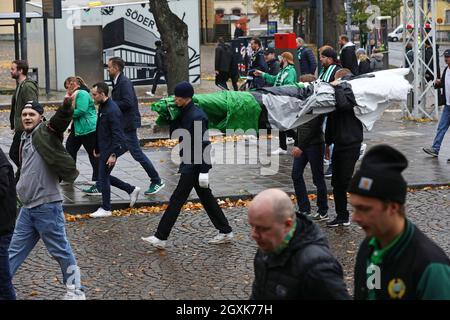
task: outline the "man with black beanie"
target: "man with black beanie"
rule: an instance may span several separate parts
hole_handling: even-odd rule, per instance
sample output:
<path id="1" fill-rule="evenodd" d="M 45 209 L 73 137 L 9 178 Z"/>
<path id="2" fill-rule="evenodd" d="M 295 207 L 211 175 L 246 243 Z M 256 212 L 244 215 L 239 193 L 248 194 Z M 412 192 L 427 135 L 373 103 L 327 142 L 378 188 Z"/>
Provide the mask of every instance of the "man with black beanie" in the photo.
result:
<path id="1" fill-rule="evenodd" d="M 352 219 L 365 231 L 367 237 L 360 246 L 355 265 L 355 284 L 354 291 L 355 299 L 361 300 L 434 299 L 450 299 L 450 260 L 441 248 L 420 231 L 405 215 L 405 207 L 407 188 L 407 184 L 402 175 L 402 171 L 408 166 L 408 162 L 404 155 L 395 149 L 387 145 L 378 145 L 369 150 L 363 159 L 360 168 L 353 177 L 349 189 L 351 203 L 354 208 Z"/>
<path id="2" fill-rule="evenodd" d="M 181 115 L 170 124 L 170 133 L 173 138 L 177 135 L 180 145 L 180 153 L 181 163 L 179 168 L 180 178 L 178 184 L 170 198 L 169 204 L 160 221 L 154 236 L 144 237 L 141 239 L 159 249 L 164 249 L 171 231 L 179 215 L 183 205 L 187 200 L 192 190 L 195 190 L 205 210 L 214 226 L 219 232 L 215 237 L 207 242 L 211 244 L 221 244 L 233 241 L 233 233 L 228 221 L 213 195 L 209 186 L 209 177 L 208 173 L 211 168 L 210 149 L 211 148 L 207 133 L 208 127 L 208 118 L 204 111 L 197 107 L 192 100 L 195 91 L 189 82 L 184 81 L 176 85 L 174 92 L 174 102 L 181 111 Z"/>

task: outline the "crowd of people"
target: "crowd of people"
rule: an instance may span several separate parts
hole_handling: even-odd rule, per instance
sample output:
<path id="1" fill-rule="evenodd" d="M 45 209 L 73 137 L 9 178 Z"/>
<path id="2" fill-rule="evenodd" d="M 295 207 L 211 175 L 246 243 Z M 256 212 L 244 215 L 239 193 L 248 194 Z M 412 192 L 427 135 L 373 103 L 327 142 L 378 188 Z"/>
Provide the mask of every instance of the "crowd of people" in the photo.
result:
<path id="1" fill-rule="evenodd" d="M 275 154 L 287 154 L 287 137 L 292 138 L 292 178 L 297 201 L 296 206 L 282 190 L 270 189 L 255 196 L 248 209 L 248 223 L 258 248 L 254 262 L 255 276 L 250 299 L 350 299 L 343 277 L 342 268 L 330 249 L 324 234 L 315 222 L 330 220 L 324 165 L 324 159 L 329 160 L 336 218 L 326 223 L 328 227 L 347 227 L 353 221 L 363 229 L 367 237 L 360 246 L 355 265 L 354 299 L 450 299 L 450 261 L 444 251 L 425 235 L 407 217 L 405 208 L 407 185 L 402 173 L 409 163 L 402 153 L 388 145 L 373 146 L 363 157 L 360 168 L 354 173 L 363 145 L 363 126 L 354 113 L 356 101 L 348 80 L 374 70 L 376 65 L 345 36 L 340 36 L 340 53 L 330 46 L 319 48 L 320 70 L 312 52 L 300 37 L 296 56 L 285 51 L 277 58 L 274 49 L 263 50 L 259 38 L 250 40 L 253 53 L 249 70 L 253 78 L 251 89 L 311 82 L 317 79 L 329 83 L 334 89 L 336 103 L 334 112 L 318 117 L 289 132 L 279 132 L 280 147 Z M 82 145 L 88 153 L 92 169 L 92 186 L 82 191 L 89 195 L 102 195 L 102 206 L 90 215 L 93 219 L 111 216 L 111 185 L 125 191 L 130 195 L 130 207 L 134 206 L 141 190 L 111 175 L 120 157 L 128 151 L 147 173 L 149 181 L 147 196 L 159 192 L 165 185 L 151 161 L 141 149 L 137 135 L 141 120 L 136 94 L 132 83 L 124 74 L 125 61 L 117 56 L 108 60 L 108 71 L 112 84 L 112 91 L 105 82 L 98 82 L 89 88 L 80 76 L 70 76 L 63 82 L 67 92 L 62 105 L 49 120 L 45 120 L 43 107 L 38 101 L 37 83 L 27 78 L 28 63 L 18 59 L 11 63 L 11 76 L 18 81 L 11 105 L 11 128 L 15 135 L 8 155 L 17 168 L 17 173 L 0 149 L 0 204 L 3 210 L 0 216 L 0 299 L 16 299 L 12 279 L 40 238 L 52 257 L 59 263 L 67 291 L 64 299 L 86 299 L 78 265 L 66 234 L 60 183 L 73 183 L 79 174 L 76 165 L 78 151 Z M 193 101 L 194 89 L 189 82 L 180 82 L 174 88 L 174 101 L 182 114 L 169 125 L 171 133 L 181 128 L 190 133 L 191 139 L 180 138 L 180 178 L 167 207 L 153 235 L 141 239 L 157 249 L 166 249 L 168 238 L 183 206 L 194 188 L 218 234 L 207 242 L 214 245 L 232 242 L 234 238 L 232 227 L 213 195 L 209 185 L 210 157 L 210 143 L 207 136 L 208 116 Z M 225 57 L 229 49 L 221 39 L 215 53 L 221 57 L 216 65 L 217 85 L 225 89 L 233 60 Z M 312 212 L 303 175 L 309 162 L 317 191 L 317 212 Z M 446 68 L 442 79 L 436 81 L 436 86 L 444 89 L 445 108 L 450 108 L 450 74 Z M 440 142 L 448 127 L 448 116 L 438 131 Z M 166 76 L 167 68 L 160 60 L 157 73 Z M 69 134 L 64 147 L 63 134 L 68 128 Z M 450 67 L 450 50 L 445 55 L 446 62 Z M 300 60 L 300 73 L 296 70 L 295 59 Z M 348 209 L 348 200 L 353 208 L 353 216 Z M 17 198 L 20 202 L 20 211 L 17 216 Z"/>

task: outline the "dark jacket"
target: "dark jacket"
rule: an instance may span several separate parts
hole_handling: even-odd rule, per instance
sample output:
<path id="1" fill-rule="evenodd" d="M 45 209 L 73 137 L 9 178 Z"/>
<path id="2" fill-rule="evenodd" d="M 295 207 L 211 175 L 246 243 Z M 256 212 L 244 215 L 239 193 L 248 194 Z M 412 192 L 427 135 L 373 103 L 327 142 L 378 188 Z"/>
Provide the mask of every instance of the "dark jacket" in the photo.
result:
<path id="1" fill-rule="evenodd" d="M 0 218 L 0 236 L 8 235 L 12 233 L 14 229 L 17 214 L 16 205 L 16 188 L 15 184 L 14 171 L 12 166 L 1 149 L 0 150 Z"/>
<path id="2" fill-rule="evenodd" d="M 315 74 L 315 71 L 317 67 L 317 63 L 313 53 L 311 49 L 303 46 L 297 49 L 297 57 L 299 61 L 300 71 L 299 75 L 310 74 Z"/>
<path id="3" fill-rule="evenodd" d="M 251 298 L 256 300 L 307 299 L 346 300 L 350 299 L 343 278 L 342 267 L 330 251 L 326 238 L 318 226 L 304 216 L 297 218 L 297 227 L 294 234 L 287 247 L 280 254 L 266 253 L 258 249 L 254 261 L 255 279 L 253 283 Z"/>
<path id="4" fill-rule="evenodd" d="M 15 93 L 13 94 L 11 103 L 10 122 L 10 126 L 12 130 L 23 131 L 23 127 L 21 117 L 21 113 L 24 106 L 27 102 L 32 101 L 38 101 L 39 92 L 37 83 L 30 79 L 26 78 L 16 89 Z M 17 100 L 16 97 L 16 92 L 17 94 Z"/>
<path id="5" fill-rule="evenodd" d="M 407 300 L 431 299 L 450 300 L 450 261 L 443 250 L 425 235 L 410 221 L 406 219 L 406 228 L 400 238 L 386 254 L 379 265 L 380 271 L 380 289 L 375 289 L 375 299 L 378 300 L 402 299 Z M 373 251 L 373 247 L 369 245 L 370 239 L 365 239 L 360 246 L 355 265 L 355 280 L 354 295 L 356 300 L 364 300 L 368 299 L 369 295 L 367 284 L 367 269 L 369 261 Z M 372 271 L 371 275 L 375 275 Z"/>
<path id="6" fill-rule="evenodd" d="M 326 125 L 325 137 L 327 145 L 335 143 L 335 148 L 343 149 L 347 148 L 356 147 L 363 141 L 363 127 L 361 121 L 355 116 L 354 107 L 357 104 L 350 84 L 346 81 L 335 87 L 336 110 L 327 115 L 328 117 Z"/>
<path id="7" fill-rule="evenodd" d="M 358 75 L 366 74 L 371 72 L 370 64 L 370 60 L 368 58 L 359 62 L 358 69 Z"/>
<path id="8" fill-rule="evenodd" d="M 139 110 L 137 97 L 133 86 L 130 80 L 121 72 L 116 83 L 113 87 L 111 96 L 114 101 L 122 112 L 123 116 L 123 121 L 122 125 L 125 132 L 135 130 L 141 126 L 141 116 Z"/>
<path id="9" fill-rule="evenodd" d="M 425 48 L 425 62 L 429 67 L 432 71 L 433 69 L 433 48 L 430 46 Z M 436 78 L 440 78 L 440 69 L 439 60 L 438 58 L 436 62 L 437 68 L 437 74 L 434 78 L 432 73 L 427 68 L 426 71 L 425 77 L 427 81 L 434 81 L 435 79 Z M 436 50 L 437 56 L 439 56 L 438 45 L 436 45 Z"/>
<path id="10" fill-rule="evenodd" d="M 124 132 L 122 126 L 122 113 L 115 101 L 110 98 L 108 98 L 104 103 L 100 104 L 98 113 L 97 126 L 96 133 L 97 131 L 97 139 L 96 152 L 100 154 L 100 161 L 106 161 L 113 152 L 118 157 L 127 151 L 126 146 Z"/>
<path id="11" fill-rule="evenodd" d="M 156 69 L 163 72 L 163 73 L 167 72 L 167 63 L 166 54 L 163 49 L 162 47 L 157 47 L 156 51 L 155 52 L 155 61 Z"/>
<path id="12" fill-rule="evenodd" d="M 345 45 L 344 45 L 341 51 L 340 55 L 340 59 L 342 67 L 345 68 L 349 69 L 354 75 L 358 75 L 358 66 L 356 54 L 356 49 L 354 44 L 350 42 L 349 42 Z"/>
<path id="13" fill-rule="evenodd" d="M 309 121 L 302 125 L 297 128 L 297 134 L 294 139 L 295 143 L 294 145 L 302 150 L 304 150 L 309 147 L 315 145 L 320 144 L 324 144 L 325 140 L 322 126 L 324 121 L 324 115 L 320 115 L 313 119 L 314 120 Z"/>
<path id="14" fill-rule="evenodd" d="M 215 70 L 218 71 L 223 72 L 227 72 L 227 74 L 230 70 L 230 66 L 232 61 L 232 51 L 231 47 L 226 44 L 221 44 L 219 43 L 215 50 Z"/>
<path id="15" fill-rule="evenodd" d="M 244 30 L 243 32 L 242 28 L 236 28 L 234 32 L 234 39 L 236 39 L 240 37 L 244 36 Z"/>
<path id="16" fill-rule="evenodd" d="M 181 163 L 179 169 L 179 173 L 190 173 L 194 172 L 207 173 L 212 168 L 210 156 L 210 142 L 207 136 L 205 138 L 205 133 L 208 129 L 208 118 L 205 112 L 199 108 L 191 101 L 191 103 L 181 109 L 181 116 L 170 123 L 170 131 L 171 135 L 177 129 L 183 129 L 189 131 L 190 141 L 188 142 L 183 142 L 183 131 L 179 137 Z M 201 131 L 194 129 L 196 125 L 201 125 Z M 201 132 L 201 137 L 199 134 Z"/>
<path id="17" fill-rule="evenodd" d="M 79 174 L 75 162 L 63 145 L 63 135 L 72 120 L 73 110 L 72 105 L 70 100 L 65 99 L 62 106 L 58 108 L 56 112 L 49 121 L 42 123 L 33 135 L 32 142 L 37 151 L 52 172 L 60 178 L 58 179 L 71 183 L 77 178 Z"/>
<path id="18" fill-rule="evenodd" d="M 272 59 L 274 60 L 267 61 L 268 71 L 267 73 L 271 75 L 277 75 L 280 71 L 280 62 L 276 59 Z"/>
<path id="19" fill-rule="evenodd" d="M 435 88 L 438 89 L 443 89 L 440 93 L 438 98 L 439 102 L 438 104 L 439 106 L 448 104 L 447 103 L 446 100 L 446 90 L 450 90 L 450 88 L 446 88 L 445 83 L 446 72 L 449 72 L 449 67 L 447 66 L 444 70 L 442 74 L 441 80 L 441 84 L 438 86 L 435 85 Z"/>
<path id="20" fill-rule="evenodd" d="M 252 53 L 249 69 L 249 75 L 253 76 L 255 77 L 253 79 L 251 88 L 260 88 L 264 86 L 265 85 L 265 81 L 262 77 L 254 76 L 254 75 L 252 71 L 259 70 L 264 72 L 268 72 L 268 67 L 266 62 L 264 58 L 264 54 L 262 50 L 257 50 L 259 51 Z"/>

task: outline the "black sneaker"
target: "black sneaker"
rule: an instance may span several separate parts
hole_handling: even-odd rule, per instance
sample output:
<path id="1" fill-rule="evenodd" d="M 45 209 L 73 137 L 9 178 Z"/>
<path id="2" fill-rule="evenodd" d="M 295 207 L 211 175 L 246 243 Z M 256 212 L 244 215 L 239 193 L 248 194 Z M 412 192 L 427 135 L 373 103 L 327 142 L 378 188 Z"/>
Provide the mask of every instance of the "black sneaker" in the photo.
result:
<path id="1" fill-rule="evenodd" d="M 320 214 L 322 213 L 317 213 L 317 216 L 313 219 L 316 221 L 325 221 L 329 220 L 329 216 L 328 213 Z"/>
<path id="2" fill-rule="evenodd" d="M 345 226 L 349 226 L 350 224 L 350 223 L 349 219 L 339 219 L 337 218 L 332 221 L 327 223 L 327 227 L 332 227 Z"/>
<path id="3" fill-rule="evenodd" d="M 438 157 L 438 153 L 432 148 L 422 148 L 423 151 L 428 154 L 434 157 Z"/>

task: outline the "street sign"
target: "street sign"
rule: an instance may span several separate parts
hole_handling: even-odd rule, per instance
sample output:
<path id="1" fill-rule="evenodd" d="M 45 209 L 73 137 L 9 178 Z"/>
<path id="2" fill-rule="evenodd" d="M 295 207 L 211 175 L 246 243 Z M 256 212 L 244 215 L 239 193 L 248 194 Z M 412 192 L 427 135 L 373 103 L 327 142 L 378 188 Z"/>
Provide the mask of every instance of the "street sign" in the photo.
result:
<path id="1" fill-rule="evenodd" d="M 278 28 L 277 21 L 268 21 L 267 24 L 267 35 L 273 35 L 277 33 L 278 32 Z"/>
<path id="2" fill-rule="evenodd" d="M 49 18 L 58 19 L 62 18 L 62 9 L 61 0 L 42 0 L 42 7 L 43 17 L 45 18 Z"/>

